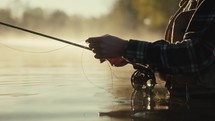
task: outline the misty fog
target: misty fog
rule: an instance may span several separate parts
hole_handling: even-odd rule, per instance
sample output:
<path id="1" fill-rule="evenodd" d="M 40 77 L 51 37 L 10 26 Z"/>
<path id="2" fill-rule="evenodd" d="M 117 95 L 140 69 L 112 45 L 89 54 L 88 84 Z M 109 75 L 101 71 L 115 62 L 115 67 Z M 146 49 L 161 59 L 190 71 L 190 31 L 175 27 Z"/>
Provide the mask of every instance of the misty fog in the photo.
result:
<path id="1" fill-rule="evenodd" d="M 152 36 L 147 34 L 152 32 L 149 32 L 147 27 L 143 27 L 140 25 L 136 25 L 135 21 L 128 11 L 124 10 L 118 11 L 116 8 L 119 6 L 113 7 L 109 14 L 98 17 L 84 17 L 80 15 L 68 15 L 66 12 L 58 10 L 50 11 L 40 8 L 31 8 L 20 1 L 13 1 L 17 3 L 13 3 L 12 7 L 5 9 L 0 9 L 0 21 L 25 28 L 44 33 L 64 38 L 70 38 L 74 41 L 75 40 L 81 40 L 85 39 L 90 36 L 98 36 L 106 34 L 111 34 L 127 38 L 127 39 L 132 38 L 142 39 L 140 38 L 149 39 L 153 40 L 157 38 L 154 36 L 159 37 L 163 34 L 159 32 L 154 32 Z M 27 34 L 22 32 L 17 32 L 16 30 L 10 29 L 0 26 L 0 31 L 3 35 L 7 35 L 11 36 L 13 34 L 19 36 L 24 36 Z"/>
<path id="2" fill-rule="evenodd" d="M 16 6 L 5 9 L 0 9 L 0 21 L 42 33 L 70 41 L 85 45 L 87 46 L 84 41 L 89 37 L 94 36 L 99 36 L 107 34 L 115 35 L 125 39 L 136 39 L 143 40 L 141 39 L 152 41 L 162 38 L 164 32 L 160 31 L 152 31 L 145 26 L 135 21 L 135 16 L 132 12 L 120 8 L 119 3 L 114 6 L 110 12 L 111 13 L 98 17 L 86 17 L 79 15 L 68 15 L 66 12 L 58 10 L 50 11 L 40 8 L 31 8 L 24 4 L 19 1 Z M 91 52 L 87 51 L 58 42 L 44 38 L 34 35 L 0 25 L 0 32 L 1 33 L 0 40 L 0 53 L 5 57 L 0 59 L 0 60 L 4 66 L 6 61 L 10 66 L 15 61 L 22 65 L 32 65 L 36 64 L 45 65 L 58 65 L 61 63 L 70 63 L 73 61 L 80 62 L 83 55 L 83 50 L 88 55 L 91 60 L 95 61 Z M 17 9 L 22 9 L 22 13 L 14 13 Z M 55 51 L 47 53 L 53 50 Z"/>

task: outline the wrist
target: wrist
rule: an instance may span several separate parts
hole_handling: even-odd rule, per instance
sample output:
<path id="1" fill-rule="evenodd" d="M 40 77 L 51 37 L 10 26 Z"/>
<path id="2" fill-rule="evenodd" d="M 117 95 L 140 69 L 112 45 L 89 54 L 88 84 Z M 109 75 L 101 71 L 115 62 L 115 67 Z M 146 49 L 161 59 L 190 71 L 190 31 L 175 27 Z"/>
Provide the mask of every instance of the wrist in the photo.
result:
<path id="1" fill-rule="evenodd" d="M 123 42 L 122 40 L 122 44 L 121 48 L 122 46 L 121 51 L 121 55 L 122 57 L 125 53 L 128 45 L 128 40 L 124 40 Z"/>

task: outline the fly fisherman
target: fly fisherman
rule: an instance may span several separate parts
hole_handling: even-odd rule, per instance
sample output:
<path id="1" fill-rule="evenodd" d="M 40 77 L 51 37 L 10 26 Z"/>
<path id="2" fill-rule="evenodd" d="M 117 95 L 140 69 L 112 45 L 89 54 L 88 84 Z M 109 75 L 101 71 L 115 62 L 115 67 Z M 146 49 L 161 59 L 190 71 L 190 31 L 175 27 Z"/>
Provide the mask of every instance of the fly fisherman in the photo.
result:
<path id="1" fill-rule="evenodd" d="M 189 92 L 189 97 L 197 97 L 210 96 L 215 95 L 215 39 L 214 35 L 215 29 L 215 0 L 181 0 L 179 10 L 171 18 L 168 25 L 166 30 L 165 39 L 154 41 L 156 42 L 151 42 L 135 40 L 125 40 L 114 36 L 108 35 L 97 37 L 91 37 L 85 41 L 89 43 L 89 47 L 95 54 L 95 58 L 102 60 L 109 60 L 110 63 L 115 66 L 123 66 L 129 63 L 149 64 L 147 65 L 155 71 L 165 76 L 166 85 L 170 91 L 171 96 L 184 96 Z"/>

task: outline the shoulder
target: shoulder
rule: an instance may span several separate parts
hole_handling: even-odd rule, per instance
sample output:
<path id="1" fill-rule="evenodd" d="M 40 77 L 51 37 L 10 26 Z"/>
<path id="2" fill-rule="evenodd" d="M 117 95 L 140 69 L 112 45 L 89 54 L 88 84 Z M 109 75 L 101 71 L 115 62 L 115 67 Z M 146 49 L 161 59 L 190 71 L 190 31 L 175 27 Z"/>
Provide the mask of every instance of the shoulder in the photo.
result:
<path id="1" fill-rule="evenodd" d="M 187 31 L 200 31 L 204 29 L 208 24 L 214 21 L 215 21 L 215 1 L 213 0 L 202 0 L 202 1 L 199 5 L 197 9 L 195 11 L 193 15 L 189 26 Z"/>

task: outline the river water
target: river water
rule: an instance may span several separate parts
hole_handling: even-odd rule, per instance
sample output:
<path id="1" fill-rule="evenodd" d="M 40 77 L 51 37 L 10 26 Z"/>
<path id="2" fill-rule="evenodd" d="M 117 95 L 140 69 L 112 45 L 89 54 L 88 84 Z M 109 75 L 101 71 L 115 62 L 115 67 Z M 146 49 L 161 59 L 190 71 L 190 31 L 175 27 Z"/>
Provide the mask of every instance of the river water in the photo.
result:
<path id="1" fill-rule="evenodd" d="M 93 53 L 79 49 L 74 52 L 73 47 L 67 47 L 67 48 L 49 53 L 29 53 L 17 51 L 1 45 L 0 74 L 0 121 L 173 121 L 197 121 L 214 120 L 214 100 L 198 99 L 187 102 L 183 99 L 176 99 L 170 100 L 167 90 L 163 87 L 163 83 L 156 86 L 155 90 L 151 92 L 144 90 L 138 91 L 134 91 L 130 83 L 130 77 L 134 71 L 130 65 L 123 68 L 115 68 L 111 67 L 106 63 L 101 64 L 93 58 Z"/>

